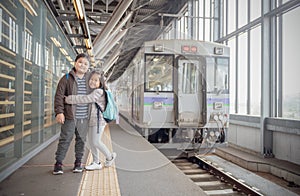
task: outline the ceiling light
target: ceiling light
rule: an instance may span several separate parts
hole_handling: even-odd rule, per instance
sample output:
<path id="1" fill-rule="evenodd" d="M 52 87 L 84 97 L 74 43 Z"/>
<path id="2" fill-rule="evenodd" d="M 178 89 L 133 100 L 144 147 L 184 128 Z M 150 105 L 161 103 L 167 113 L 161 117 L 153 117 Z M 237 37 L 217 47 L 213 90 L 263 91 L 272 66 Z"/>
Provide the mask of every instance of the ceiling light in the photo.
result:
<path id="1" fill-rule="evenodd" d="M 20 0 L 20 2 L 24 7 L 31 15 L 36 16 L 38 15 L 28 0 Z"/>
<path id="2" fill-rule="evenodd" d="M 86 38 L 84 39 L 85 41 L 86 47 L 87 49 L 91 49 L 92 47 L 92 43 L 91 45 L 90 39 Z"/>
<path id="3" fill-rule="evenodd" d="M 84 15 L 83 4 L 82 0 L 73 0 L 73 2 L 75 9 L 77 17 L 81 20 L 85 19 L 84 18 Z"/>

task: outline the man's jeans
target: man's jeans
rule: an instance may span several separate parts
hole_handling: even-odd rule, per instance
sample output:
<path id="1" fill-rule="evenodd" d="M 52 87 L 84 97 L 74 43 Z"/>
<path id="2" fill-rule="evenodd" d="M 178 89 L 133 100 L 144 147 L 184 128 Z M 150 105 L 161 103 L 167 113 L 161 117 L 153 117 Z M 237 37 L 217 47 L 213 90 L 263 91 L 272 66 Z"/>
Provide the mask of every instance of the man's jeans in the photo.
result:
<path id="1" fill-rule="evenodd" d="M 86 138 L 88 127 L 88 119 L 67 120 L 66 118 L 65 123 L 61 125 L 61 131 L 58 145 L 56 153 L 56 161 L 62 163 L 65 157 L 75 132 L 76 139 L 75 137 L 75 155 L 76 161 L 74 162 L 81 162 L 82 157 L 83 157 Z"/>

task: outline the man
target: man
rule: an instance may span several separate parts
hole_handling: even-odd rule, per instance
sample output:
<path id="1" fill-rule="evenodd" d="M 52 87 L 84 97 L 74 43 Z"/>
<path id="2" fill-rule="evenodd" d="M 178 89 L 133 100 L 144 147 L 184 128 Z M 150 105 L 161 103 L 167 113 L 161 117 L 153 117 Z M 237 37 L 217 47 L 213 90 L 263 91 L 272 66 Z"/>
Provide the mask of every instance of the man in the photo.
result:
<path id="1" fill-rule="evenodd" d="M 73 171 L 74 173 L 78 173 L 82 172 L 81 160 L 83 156 L 84 150 L 84 146 L 86 138 L 88 127 L 88 119 L 90 110 L 88 104 L 72 105 L 66 104 L 64 100 L 65 96 L 72 95 L 84 95 L 88 94 L 90 90 L 88 85 L 89 73 L 87 72 L 90 65 L 89 61 L 89 57 L 85 54 L 78 54 L 75 60 L 75 64 L 71 71 L 61 78 L 58 84 L 55 96 L 54 106 L 56 117 L 56 121 L 61 124 L 61 131 L 59 141 L 55 155 L 56 162 L 54 166 L 53 175 L 63 174 L 62 163 L 64 159 L 74 135 L 76 136 L 75 141 L 75 161 Z"/>

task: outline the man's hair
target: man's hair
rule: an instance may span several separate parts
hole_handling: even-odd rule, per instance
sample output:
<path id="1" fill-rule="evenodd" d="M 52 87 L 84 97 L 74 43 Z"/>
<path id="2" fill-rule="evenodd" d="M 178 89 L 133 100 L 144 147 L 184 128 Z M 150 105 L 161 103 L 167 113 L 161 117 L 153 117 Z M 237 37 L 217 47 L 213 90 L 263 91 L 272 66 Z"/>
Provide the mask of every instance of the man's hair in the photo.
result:
<path id="1" fill-rule="evenodd" d="M 75 62 L 77 62 L 77 60 L 81 58 L 86 58 L 89 62 L 90 60 L 90 59 L 88 55 L 84 53 L 81 53 L 77 55 L 75 59 Z"/>

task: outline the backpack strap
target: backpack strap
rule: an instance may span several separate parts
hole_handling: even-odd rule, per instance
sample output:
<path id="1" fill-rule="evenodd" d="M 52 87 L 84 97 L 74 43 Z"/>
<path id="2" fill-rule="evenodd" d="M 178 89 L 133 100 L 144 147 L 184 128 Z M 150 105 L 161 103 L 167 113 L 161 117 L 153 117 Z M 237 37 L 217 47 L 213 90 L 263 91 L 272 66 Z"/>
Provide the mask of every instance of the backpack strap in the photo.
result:
<path id="1" fill-rule="evenodd" d="M 66 82 L 68 86 L 69 73 L 67 73 L 65 74 L 66 78 Z M 69 88 L 66 88 L 65 91 L 65 95 L 69 95 L 68 92 L 69 94 L 68 89 Z"/>
<path id="2" fill-rule="evenodd" d="M 95 102 L 95 103 L 97 110 L 97 133 L 99 133 L 99 126 L 100 116 L 100 112 L 103 113 L 103 112 L 100 106 Z"/>
<path id="3" fill-rule="evenodd" d="M 99 105 L 95 102 L 97 109 L 101 111 L 102 114 L 103 112 L 103 111 Z"/>

